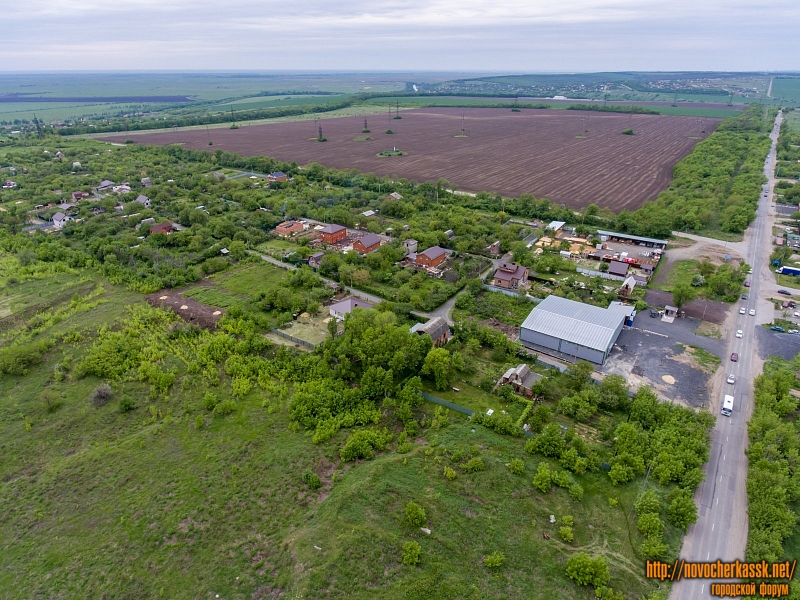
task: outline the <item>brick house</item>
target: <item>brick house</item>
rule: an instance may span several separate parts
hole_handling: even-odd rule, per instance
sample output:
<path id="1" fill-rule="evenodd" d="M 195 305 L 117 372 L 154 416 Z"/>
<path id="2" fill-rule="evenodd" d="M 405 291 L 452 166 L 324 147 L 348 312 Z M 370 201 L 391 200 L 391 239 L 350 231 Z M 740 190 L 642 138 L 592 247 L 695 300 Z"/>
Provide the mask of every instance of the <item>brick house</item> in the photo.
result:
<path id="1" fill-rule="evenodd" d="M 298 233 L 304 231 L 305 227 L 301 222 L 297 221 L 287 221 L 278 225 L 274 230 L 276 234 L 285 237 L 291 237 Z"/>
<path id="2" fill-rule="evenodd" d="M 415 258 L 415 265 L 430 268 L 437 267 L 446 261 L 447 255 L 444 249 L 438 246 L 434 246 L 425 250 L 425 251 L 417 254 Z"/>
<path id="3" fill-rule="evenodd" d="M 149 234 L 160 233 L 167 235 L 171 234 L 175 230 L 171 222 L 166 222 L 150 227 L 149 230 Z"/>
<path id="4" fill-rule="evenodd" d="M 323 252 L 318 252 L 313 254 L 309 257 L 308 262 L 309 266 L 315 270 L 319 268 L 321 261 L 325 256 Z"/>
<path id="5" fill-rule="evenodd" d="M 347 231 L 345 227 L 335 224 L 325 226 L 320 232 L 322 241 L 327 244 L 336 244 L 346 239 L 347 235 Z"/>
<path id="6" fill-rule="evenodd" d="M 491 282 L 493 286 L 509 289 L 517 289 L 521 283 L 525 283 L 528 278 L 528 268 L 511 263 L 500 262 Z"/>
<path id="7" fill-rule="evenodd" d="M 367 233 L 353 244 L 353 249 L 361 254 L 367 254 L 379 249 L 381 240 L 379 236 L 372 233 Z"/>
<path id="8" fill-rule="evenodd" d="M 269 183 L 276 182 L 287 182 L 287 176 L 284 172 L 280 171 L 269 173 L 267 177 Z"/>

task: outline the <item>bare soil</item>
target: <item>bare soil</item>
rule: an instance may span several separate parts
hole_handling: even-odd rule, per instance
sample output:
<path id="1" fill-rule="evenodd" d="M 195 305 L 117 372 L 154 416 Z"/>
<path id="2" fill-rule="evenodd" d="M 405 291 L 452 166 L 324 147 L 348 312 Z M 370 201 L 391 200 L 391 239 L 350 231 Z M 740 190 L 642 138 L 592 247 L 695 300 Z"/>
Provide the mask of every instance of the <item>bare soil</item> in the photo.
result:
<path id="1" fill-rule="evenodd" d="M 163 290 L 146 296 L 146 301 L 153 306 L 171 310 L 188 322 L 207 329 L 213 329 L 224 314 L 223 310 L 203 304 L 191 298 L 182 296 L 177 290 Z"/>
<path id="2" fill-rule="evenodd" d="M 697 299 L 684 306 L 681 310 L 685 311 L 687 316 L 712 322 L 718 325 L 723 325 L 730 310 L 730 306 L 723 302 Z M 646 293 L 645 299 L 648 304 L 653 307 L 662 307 L 672 304 L 672 294 L 664 291 L 653 289 L 649 289 Z"/>
<path id="3" fill-rule="evenodd" d="M 637 208 L 669 185 L 674 165 L 694 148 L 699 139 L 707 137 L 720 120 L 666 115 L 647 115 L 558 110 L 524 110 L 515 114 L 506 109 L 482 108 L 431 108 L 404 111 L 400 121 L 377 115 L 370 119 L 373 141 L 354 141 L 363 127 L 363 117 L 346 117 L 326 120 L 323 125 L 326 143 L 316 142 L 318 132 L 311 122 L 284 122 L 212 131 L 213 147 L 209 146 L 208 132 L 201 130 L 181 130 L 174 132 L 111 134 L 102 138 L 116 143 L 133 138 L 136 142 L 162 145 L 179 144 L 199 150 L 222 150 L 250 156 L 265 155 L 287 162 L 318 163 L 335 169 L 357 169 L 386 176 L 433 182 L 444 178 L 459 189 L 472 192 L 487 190 L 509 196 L 529 193 L 577 208 L 593 202 L 616 211 Z M 404 156 L 380 157 L 377 153 L 397 147 Z M 468 137 L 456 137 L 461 130 L 462 114 Z M 635 135 L 622 135 L 623 130 L 634 128 Z M 393 135 L 382 133 L 391 128 Z"/>

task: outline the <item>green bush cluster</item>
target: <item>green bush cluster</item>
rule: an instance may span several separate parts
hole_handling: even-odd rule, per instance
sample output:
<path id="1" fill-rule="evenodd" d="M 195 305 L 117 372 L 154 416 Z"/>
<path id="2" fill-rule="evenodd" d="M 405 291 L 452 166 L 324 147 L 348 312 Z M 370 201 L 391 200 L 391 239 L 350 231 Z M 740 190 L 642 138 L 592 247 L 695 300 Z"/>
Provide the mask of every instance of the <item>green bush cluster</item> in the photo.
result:
<path id="1" fill-rule="evenodd" d="M 426 521 L 426 514 L 424 509 L 420 505 L 410 500 L 405 507 L 405 512 L 406 522 L 413 527 L 421 527 L 425 525 Z"/>
<path id="2" fill-rule="evenodd" d="M 312 490 L 317 490 L 321 488 L 322 484 L 320 477 L 315 473 L 311 471 L 305 471 L 302 478 L 304 483 Z"/>
<path id="3" fill-rule="evenodd" d="M 415 541 L 410 541 L 403 544 L 402 549 L 402 560 L 404 565 L 414 566 L 420 563 L 421 559 L 421 546 Z"/>
<path id="4" fill-rule="evenodd" d="M 374 430 L 363 430 L 357 431 L 350 435 L 340 452 L 341 459 L 347 462 L 359 459 L 373 459 L 375 451 L 380 451 L 384 449 L 391 439 L 391 435 L 385 427 L 382 431 Z"/>

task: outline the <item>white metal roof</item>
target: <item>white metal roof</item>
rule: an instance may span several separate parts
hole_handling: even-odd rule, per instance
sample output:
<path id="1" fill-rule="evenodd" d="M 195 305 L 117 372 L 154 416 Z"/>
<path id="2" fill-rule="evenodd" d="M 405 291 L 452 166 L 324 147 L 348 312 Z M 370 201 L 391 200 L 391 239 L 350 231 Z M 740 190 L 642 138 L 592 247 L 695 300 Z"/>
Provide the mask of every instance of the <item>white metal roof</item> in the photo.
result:
<path id="1" fill-rule="evenodd" d="M 602 230 L 598 230 L 596 234 L 626 239 L 630 239 L 636 241 L 665 245 L 666 246 L 668 242 L 663 240 L 627 234 L 609 231 Z"/>
<path id="2" fill-rule="evenodd" d="M 556 231 L 560 230 L 565 224 L 565 222 L 561 221 L 552 221 L 547 227 L 548 229 L 552 229 Z"/>
<path id="3" fill-rule="evenodd" d="M 530 330 L 603 352 L 612 345 L 615 331 L 624 318 L 623 311 L 606 309 L 550 295 L 535 307 L 522 324 L 521 328 Z"/>

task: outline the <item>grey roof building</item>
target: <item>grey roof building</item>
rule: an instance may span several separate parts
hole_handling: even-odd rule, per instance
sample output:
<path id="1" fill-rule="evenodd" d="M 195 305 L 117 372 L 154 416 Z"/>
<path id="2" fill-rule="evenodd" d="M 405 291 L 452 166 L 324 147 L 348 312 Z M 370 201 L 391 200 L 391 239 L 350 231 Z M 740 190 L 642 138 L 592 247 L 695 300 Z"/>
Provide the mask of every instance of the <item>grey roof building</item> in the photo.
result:
<path id="1" fill-rule="evenodd" d="M 626 317 L 630 311 L 613 305 L 606 309 L 551 295 L 546 298 L 533 309 L 520 327 L 520 342 L 527 347 L 564 358 L 588 360 L 597 364 L 603 364 L 607 358 L 622 329 Z"/>
<path id="2" fill-rule="evenodd" d="M 350 313 L 353 309 L 358 308 L 368 309 L 373 307 L 374 304 L 356 297 L 348 297 L 329 306 L 329 315 L 339 320 L 344 320 L 345 315 Z"/>

